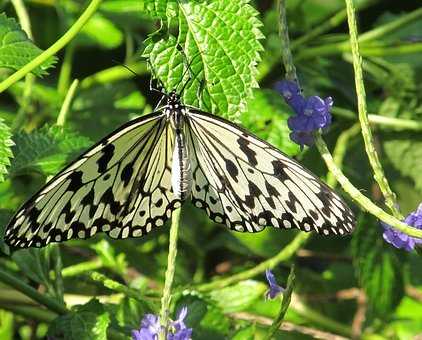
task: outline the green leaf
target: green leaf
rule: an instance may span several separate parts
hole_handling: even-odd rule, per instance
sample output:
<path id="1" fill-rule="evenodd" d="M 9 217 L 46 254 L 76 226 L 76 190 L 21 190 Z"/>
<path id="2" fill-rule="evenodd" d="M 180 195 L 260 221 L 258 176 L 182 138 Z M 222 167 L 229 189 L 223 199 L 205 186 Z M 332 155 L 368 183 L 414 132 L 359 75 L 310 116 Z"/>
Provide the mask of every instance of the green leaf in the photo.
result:
<path id="1" fill-rule="evenodd" d="M 252 280 L 245 280 L 247 281 L 242 281 L 235 285 L 221 289 L 210 292 L 210 296 L 223 311 L 225 313 L 230 313 L 242 311 L 246 309 L 252 305 L 257 299 L 262 299 L 267 288 L 264 283 Z"/>
<path id="2" fill-rule="evenodd" d="M 179 33 L 177 38 L 171 35 L 154 42 L 159 35 L 153 35 L 149 40 L 148 45 L 144 52 L 144 56 L 148 57 L 153 67 L 153 76 L 157 76 L 164 84 L 167 91 L 175 89 L 180 92 L 186 84 L 183 94 L 183 99 L 186 104 L 198 106 L 203 109 L 233 119 L 238 118 L 246 109 L 247 99 L 252 96 L 252 89 L 258 86 L 255 77 L 257 72 L 255 67 L 260 59 L 259 52 L 263 49 L 259 39 L 264 38 L 260 30 L 261 23 L 257 18 L 257 13 L 247 0 L 238 1 L 224 0 L 218 0 L 211 2 L 179 2 L 177 9 L 177 21 Z M 167 3 L 166 12 L 170 9 Z M 185 72 L 188 68 L 188 62 L 190 72 Z"/>
<path id="3" fill-rule="evenodd" d="M 153 18 L 165 20 L 169 19 L 176 16 L 178 11 L 178 6 L 177 1 L 173 0 L 142 0 L 138 1 L 141 5 L 143 11 Z"/>
<path id="4" fill-rule="evenodd" d="M 248 100 L 247 112 L 241 116 L 241 122 L 245 127 L 281 150 L 285 153 L 291 156 L 298 154 L 301 148 L 296 143 L 292 142 L 289 136 L 290 130 L 287 125 L 287 121 L 292 111 L 287 106 L 281 96 L 275 91 L 267 89 L 255 89 L 253 97 Z"/>
<path id="5" fill-rule="evenodd" d="M 177 307 L 175 311 L 180 310 L 183 306 L 187 306 L 188 313 L 185 322 L 188 327 L 193 328 L 193 334 L 194 338 L 208 340 L 208 339 L 219 340 L 225 339 L 224 335 L 228 333 L 229 329 L 229 319 L 224 314 L 221 308 L 212 300 L 204 296 L 200 297 L 195 295 L 186 295 L 177 301 Z"/>
<path id="6" fill-rule="evenodd" d="M 10 160 L 13 156 L 11 148 L 14 144 L 11 138 L 11 132 L 9 127 L 5 124 L 0 117 L 0 182 L 4 182 L 4 176 L 7 172 L 7 168 L 10 164 Z"/>
<path id="7" fill-rule="evenodd" d="M 10 68 L 16 70 L 20 69 L 23 66 L 31 61 L 36 57 L 43 52 L 43 51 L 34 44 L 28 37 L 26 33 L 22 30 L 17 22 L 13 18 L 9 18 L 4 14 L 0 14 L 0 67 Z M 47 61 L 32 71 L 35 75 L 39 76 L 47 74 L 46 70 L 56 62 L 56 58 L 49 58 Z"/>
<path id="8" fill-rule="evenodd" d="M 376 220 L 370 216 L 365 215 L 358 220 L 358 225 L 352 240 L 352 249 L 354 261 L 354 266 L 359 278 L 360 283 L 366 294 L 372 315 L 376 317 L 389 317 L 399 304 L 404 294 L 404 268 L 405 262 L 403 258 L 399 256 L 399 252 L 383 240 L 382 233 L 382 229 Z"/>
<path id="9" fill-rule="evenodd" d="M 414 181 L 416 189 L 422 192 L 422 161 L 421 163 L 422 155 L 422 137 L 409 133 L 400 133 L 396 132 L 389 134 L 385 134 L 383 140 L 383 147 L 388 158 L 396 169 L 404 176 L 409 176 Z"/>
<path id="10" fill-rule="evenodd" d="M 68 162 L 74 158 L 80 152 L 92 144 L 89 139 L 67 129 L 56 126 L 47 127 L 47 126 L 29 133 L 20 132 L 14 137 L 15 145 L 13 149 L 15 156 L 9 171 L 12 175 L 19 175 L 26 174 L 37 171 L 50 175 L 54 174 Z"/>
<path id="11" fill-rule="evenodd" d="M 56 338 L 67 340 L 90 340 L 94 339 L 99 340 L 107 340 L 107 331 L 110 321 L 110 317 L 102 305 L 98 300 L 93 299 L 85 305 L 77 306 L 71 310 L 73 311 L 65 315 L 61 316 L 54 320 L 49 329 L 49 336 Z"/>

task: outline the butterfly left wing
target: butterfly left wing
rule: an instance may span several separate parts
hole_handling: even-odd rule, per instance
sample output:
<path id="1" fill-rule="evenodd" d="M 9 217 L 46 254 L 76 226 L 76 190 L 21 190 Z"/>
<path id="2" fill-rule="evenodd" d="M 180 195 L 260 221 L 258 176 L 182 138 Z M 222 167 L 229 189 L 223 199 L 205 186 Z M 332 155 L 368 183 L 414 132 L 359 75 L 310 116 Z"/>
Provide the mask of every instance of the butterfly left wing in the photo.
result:
<path id="1" fill-rule="evenodd" d="M 192 200 L 194 205 L 205 210 L 211 219 L 218 223 L 226 224 L 230 228 L 237 231 L 257 232 L 268 226 L 283 228 L 298 228 L 304 231 L 314 230 L 323 235 L 350 233 L 354 227 L 354 216 L 351 210 L 336 193 L 301 165 L 266 142 L 252 135 L 247 131 L 228 121 L 190 107 L 188 117 L 189 145 L 191 152 L 193 175 Z"/>
<path id="2" fill-rule="evenodd" d="M 170 217 L 172 212 L 181 203 L 174 196 L 171 189 L 171 158 L 174 141 L 173 133 L 162 110 L 127 123 L 95 145 L 57 175 L 26 203 L 21 208 L 12 219 L 6 229 L 5 240 L 12 248 L 42 247 L 51 242 L 64 241 L 73 238 L 88 238 L 101 231 L 114 238 L 139 237 L 149 232 L 153 227 L 162 225 Z"/>

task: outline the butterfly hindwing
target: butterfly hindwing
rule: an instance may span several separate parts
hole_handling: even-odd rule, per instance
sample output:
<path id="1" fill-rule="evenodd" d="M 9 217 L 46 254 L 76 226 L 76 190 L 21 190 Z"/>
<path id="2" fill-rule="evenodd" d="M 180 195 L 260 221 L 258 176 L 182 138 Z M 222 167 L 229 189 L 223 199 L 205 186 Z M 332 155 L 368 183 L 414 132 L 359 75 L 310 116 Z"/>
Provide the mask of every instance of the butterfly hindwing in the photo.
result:
<path id="1" fill-rule="evenodd" d="M 171 156 L 174 140 L 173 133 L 163 113 L 159 111 L 129 122 L 95 145 L 50 181 L 19 210 L 10 222 L 5 235 L 5 241 L 14 248 L 41 247 L 51 242 L 64 241 L 73 238 L 88 238 L 101 231 L 114 238 L 138 237 L 147 233 L 155 226 L 160 226 L 170 217 L 172 212 L 180 203 L 174 196 L 171 189 Z"/>
<path id="2" fill-rule="evenodd" d="M 333 234 L 344 234 L 352 231 L 354 224 L 353 213 L 337 194 L 302 166 L 279 151 L 266 142 L 252 135 L 245 130 L 225 120 L 192 108 L 189 110 L 190 144 L 192 152 L 193 182 L 192 199 L 195 206 L 203 208 L 213 221 L 225 224 L 233 230 L 253 232 L 260 231 L 266 226 L 272 226 L 280 228 L 298 228 L 304 231 L 314 230 L 324 235 Z"/>

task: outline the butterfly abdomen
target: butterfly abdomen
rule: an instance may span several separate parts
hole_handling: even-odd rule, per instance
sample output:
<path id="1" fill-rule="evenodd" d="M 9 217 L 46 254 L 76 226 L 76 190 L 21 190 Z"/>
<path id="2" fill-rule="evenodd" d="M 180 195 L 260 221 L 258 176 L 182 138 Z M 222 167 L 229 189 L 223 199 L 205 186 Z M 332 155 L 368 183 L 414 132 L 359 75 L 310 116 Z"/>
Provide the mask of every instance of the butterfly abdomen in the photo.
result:
<path id="1" fill-rule="evenodd" d="M 173 153 L 172 170 L 172 186 L 175 197 L 183 201 L 187 199 L 191 193 L 192 183 L 192 172 L 190 159 L 188 150 L 185 138 L 182 129 L 176 127 L 175 132 L 175 141 Z"/>

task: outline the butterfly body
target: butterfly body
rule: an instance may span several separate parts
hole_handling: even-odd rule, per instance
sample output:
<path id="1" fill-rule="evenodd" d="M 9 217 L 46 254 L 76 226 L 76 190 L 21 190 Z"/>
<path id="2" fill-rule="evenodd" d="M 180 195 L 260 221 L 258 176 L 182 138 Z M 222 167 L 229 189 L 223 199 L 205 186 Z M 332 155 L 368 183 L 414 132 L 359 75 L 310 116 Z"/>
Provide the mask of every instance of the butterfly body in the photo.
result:
<path id="1" fill-rule="evenodd" d="M 181 103 L 179 98 L 175 92 L 171 92 L 168 98 L 165 111 L 167 119 L 169 120 L 175 137 L 174 145 L 172 166 L 171 170 L 172 174 L 172 187 L 176 197 L 183 201 L 184 201 L 190 196 L 192 185 L 192 178 L 191 159 L 190 161 L 188 146 L 186 142 L 185 127 L 186 116 L 188 112 L 185 107 Z"/>
<path id="2" fill-rule="evenodd" d="M 42 247 L 52 242 L 59 242 L 74 238 L 88 238 L 101 231 L 113 238 L 139 237 L 164 224 L 171 216 L 173 211 L 190 197 L 195 207 L 202 208 L 213 222 L 225 225 L 232 230 L 242 232 L 259 232 L 267 226 L 286 229 L 295 228 L 308 232 L 313 230 L 323 235 L 345 235 L 353 230 L 355 222 L 353 213 L 337 194 L 301 165 L 271 145 L 233 123 L 190 106 L 183 105 L 175 91 L 166 96 L 166 104 L 149 114 L 128 122 L 96 144 L 58 174 L 18 210 L 6 228 L 5 242 L 14 248 Z"/>

